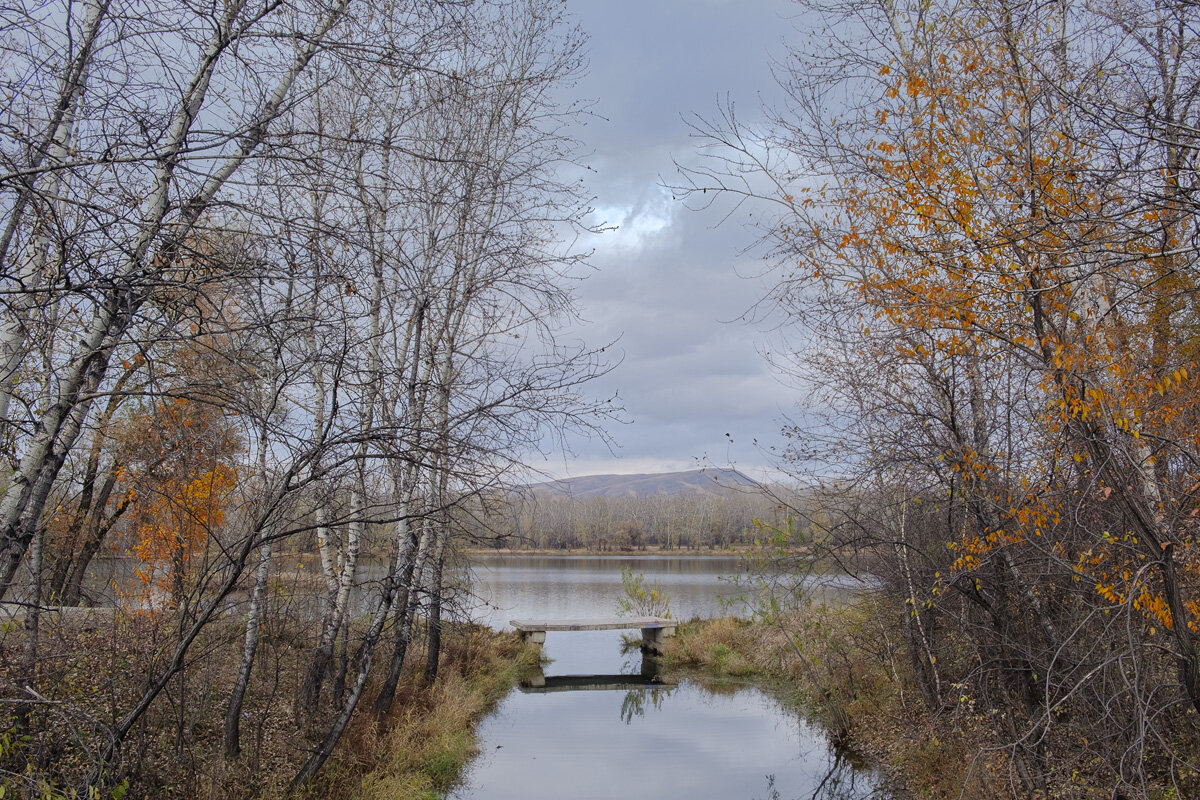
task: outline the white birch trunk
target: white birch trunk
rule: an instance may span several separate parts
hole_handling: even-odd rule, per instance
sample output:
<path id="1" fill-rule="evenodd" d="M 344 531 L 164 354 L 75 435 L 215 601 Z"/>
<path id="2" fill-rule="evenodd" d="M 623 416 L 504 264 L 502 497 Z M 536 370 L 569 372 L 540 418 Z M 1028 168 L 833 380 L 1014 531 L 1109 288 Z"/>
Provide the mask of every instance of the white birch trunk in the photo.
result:
<path id="1" fill-rule="evenodd" d="M 63 166 L 73 135 L 78 103 L 85 89 L 95 42 L 108 7 L 108 0 L 88 0 L 80 31 L 80 48 L 68 69 L 60 79 L 58 109 L 51 123 L 46 147 L 36 155 L 32 167 L 39 170 L 46 161 L 44 172 L 35 179 L 35 193 L 55 205 L 63 184 Z M 44 282 L 46 257 L 49 244 L 44 217 L 39 213 L 27 252 L 18 259 L 14 282 L 23 289 L 8 304 L 0 324 L 0 428 L 8 422 L 8 411 L 20 364 L 29 347 L 28 314 L 38 305 L 37 292 Z M 0 265 L 6 261 L 7 251 L 29 200 L 28 193 L 21 193 L 10 218 L 0 253 Z"/>
<path id="2" fill-rule="evenodd" d="M 241 754 L 240 737 L 240 721 L 245 695 L 248 688 L 251 672 L 260 638 L 261 618 L 264 606 L 265 592 L 269 574 L 272 546 L 269 540 L 260 546 L 260 561 L 255 576 L 255 582 L 247 617 L 242 659 L 226 713 L 224 740 L 224 757 L 228 760 L 237 758 Z"/>
<path id="3" fill-rule="evenodd" d="M 38 422 L 29 446 L 0 503 L 0 599 L 8 591 L 12 576 L 22 559 L 58 472 L 76 441 L 97 390 L 106 375 L 109 359 L 124 337 L 136 313 L 148 295 L 146 287 L 139 285 L 138 274 L 144 270 L 148 252 L 163 230 L 169 208 L 175 170 L 182 156 L 188 133 L 204 101 L 214 69 L 229 40 L 232 24 L 248 0 L 235 0 L 227 5 L 165 137 L 143 219 L 113 280 L 114 287 L 102 301 L 76 355 L 57 384 L 54 402 Z M 201 211 L 210 204 L 220 189 L 258 146 L 295 81 L 319 49 L 327 33 L 344 11 L 348 0 L 341 0 L 311 33 L 241 141 L 237 150 L 210 176 L 188 206 L 182 221 L 172 229 L 173 242 L 187 238 Z M 172 246 L 168 241 L 162 254 L 170 261 Z"/>

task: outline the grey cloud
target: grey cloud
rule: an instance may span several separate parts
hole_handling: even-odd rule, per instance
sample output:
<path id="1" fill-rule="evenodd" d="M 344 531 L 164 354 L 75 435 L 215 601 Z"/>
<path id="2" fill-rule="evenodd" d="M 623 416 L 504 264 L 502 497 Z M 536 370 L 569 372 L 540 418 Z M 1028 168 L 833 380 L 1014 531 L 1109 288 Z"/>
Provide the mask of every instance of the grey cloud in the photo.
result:
<path id="1" fill-rule="evenodd" d="M 792 5 L 782 0 L 754 3 L 683 0 L 635 3 L 573 0 L 572 6 L 592 38 L 592 72 L 578 90 L 597 99 L 595 110 L 609 121 L 593 120 L 576 132 L 592 151 L 588 184 L 596 196 L 597 220 L 621 227 L 581 244 L 594 248 L 594 272 L 578 289 L 586 324 L 570 333 L 603 343 L 619 336 L 624 362 L 593 389 L 599 396 L 618 391 L 633 422 L 612 430 L 622 449 L 616 462 L 593 440 L 571 440 L 577 458 L 558 472 L 643 471 L 648 464 L 689 465 L 702 456 L 752 465 L 765 461 L 750 441 L 775 439 L 781 409 L 790 405 L 790 394 L 773 375 L 758 351 L 762 333 L 736 320 L 763 294 L 764 284 L 739 278 L 734 263 L 753 264 L 741 252 L 754 238 L 743 212 L 716 226 L 727 209 L 689 210 L 659 184 L 674 177 L 673 159 L 686 162 L 697 158 L 682 115 L 713 111 L 718 97 L 729 91 L 748 115 L 757 105 L 759 91 L 769 96 L 774 90 L 766 51 L 777 47 Z"/>

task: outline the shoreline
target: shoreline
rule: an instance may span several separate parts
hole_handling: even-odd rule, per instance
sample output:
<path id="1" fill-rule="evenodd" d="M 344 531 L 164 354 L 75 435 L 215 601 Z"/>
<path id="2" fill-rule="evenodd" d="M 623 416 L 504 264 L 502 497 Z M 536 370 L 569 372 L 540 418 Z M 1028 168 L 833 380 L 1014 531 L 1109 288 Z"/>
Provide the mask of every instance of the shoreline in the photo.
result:
<path id="1" fill-rule="evenodd" d="M 370 730 L 356 737 L 330 772 L 331 780 L 319 781 L 308 796 L 351 796 L 365 800 L 417 800 L 448 795 L 462 781 L 472 761 L 480 755 L 479 725 L 515 686 L 523 673 L 538 664 L 538 650 L 517 644 L 514 634 L 483 627 L 478 635 L 487 641 L 488 667 L 434 686 L 425 698 L 390 718 L 388 731 Z M 731 683 L 758 688 L 825 731 L 830 742 L 878 773 L 893 800 L 906 800 L 914 796 L 908 789 L 903 768 L 888 758 L 888 752 L 859 737 L 841 735 L 811 697 L 811 690 L 783 660 L 784 648 L 770 625 L 731 617 L 720 617 L 680 623 L 678 636 L 667 640 L 667 651 L 662 660 L 662 675 L 720 687 Z"/>
<path id="2" fill-rule="evenodd" d="M 872 642 L 879 639 L 878 621 L 864 603 L 803 609 L 785 613 L 773 621 L 720 618 L 682 622 L 669 642 L 663 669 L 697 670 L 716 679 L 774 682 L 795 694 L 807 718 L 825 729 L 832 743 L 859 754 L 884 775 L 885 785 L 895 799 L 950 800 L 1011 797 L 1011 763 L 987 730 L 987 714 L 960 704 L 952 715 L 929 710 L 901 678 L 906 667 L 896 655 L 882 660 Z M 1068 784 L 1049 785 L 1047 797 L 1108 798 L 1108 794 L 1075 793 L 1082 787 L 1104 785 L 1100 776 L 1079 774 Z"/>
<path id="3" fill-rule="evenodd" d="M 447 658 L 433 686 L 421 687 L 419 677 L 411 670 L 397 697 L 396 709 L 382 720 L 366 714 L 348 734 L 344 748 L 340 748 L 323 771 L 299 793 L 302 798 L 352 797 L 358 800 L 421 800 L 447 796 L 461 781 L 470 762 L 479 755 L 477 728 L 516 685 L 522 674 L 541 663 L 538 648 L 520 642 L 516 634 L 476 625 L 455 625 L 458 637 L 444 640 Z"/>
<path id="4" fill-rule="evenodd" d="M 919 730 L 927 734 L 919 740 L 936 742 L 931 721 L 909 716 L 896 707 L 896 692 L 889 680 L 861 680 L 856 688 L 853 676 L 862 653 L 842 653 L 850 664 L 843 663 L 824 675 L 819 675 L 810 659 L 821 660 L 821 644 L 804 656 L 793 635 L 778 625 L 760 620 L 723 617 L 681 623 L 664 656 L 664 670 L 697 673 L 715 681 L 732 681 L 772 688 L 781 698 L 791 695 L 791 705 L 809 721 L 824 730 L 832 746 L 844 749 L 876 770 L 893 800 L 921 797 L 933 800 L 956 800 L 960 797 L 993 797 L 971 791 L 980 788 L 958 769 L 971 759 L 960 759 L 962 743 L 938 731 L 946 740 L 940 743 L 951 755 L 932 764 L 924 764 L 912 754 L 924 746 L 909 741 L 909 732 Z M 827 625 L 831 616 L 842 622 L 856 614 L 854 605 L 843 609 L 799 612 L 821 617 Z M 911 727 L 897 725 L 902 717 Z M 851 689 L 839 681 L 848 678 Z M 935 771 L 932 781 L 927 771 Z"/>
<path id="5" fill-rule="evenodd" d="M 751 544 L 721 548 L 704 548 L 692 549 L 649 547 L 631 550 L 584 548 L 490 548 L 480 547 L 464 548 L 460 551 L 462 555 L 467 557 L 497 555 L 509 557 L 526 556 L 587 556 L 621 558 L 652 557 L 692 557 L 703 558 L 740 557 L 756 552 L 758 548 Z M 809 549 L 798 549 L 793 554 L 800 555 L 808 553 Z"/>

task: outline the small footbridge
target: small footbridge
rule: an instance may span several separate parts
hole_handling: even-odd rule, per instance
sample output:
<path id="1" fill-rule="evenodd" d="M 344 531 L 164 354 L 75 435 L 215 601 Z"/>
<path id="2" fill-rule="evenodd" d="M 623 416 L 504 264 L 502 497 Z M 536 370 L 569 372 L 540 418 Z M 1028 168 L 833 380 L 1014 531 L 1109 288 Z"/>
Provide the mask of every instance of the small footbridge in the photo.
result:
<path id="1" fill-rule="evenodd" d="M 640 629 L 642 633 L 642 650 L 660 656 L 665 649 L 665 639 L 675 635 L 677 620 L 658 617 L 610 617 L 594 619 L 533 619 L 511 620 L 510 624 L 521 634 L 523 640 L 539 644 L 545 643 L 547 631 L 585 631 L 627 629 Z"/>
<path id="2" fill-rule="evenodd" d="M 655 673 L 648 676 L 623 674 L 546 676 L 541 670 L 536 670 L 522 678 L 518 688 L 522 693 L 547 693 L 573 691 L 602 691 L 611 690 L 628 691 L 640 689 L 674 689 L 677 683 L 664 681 Z"/>

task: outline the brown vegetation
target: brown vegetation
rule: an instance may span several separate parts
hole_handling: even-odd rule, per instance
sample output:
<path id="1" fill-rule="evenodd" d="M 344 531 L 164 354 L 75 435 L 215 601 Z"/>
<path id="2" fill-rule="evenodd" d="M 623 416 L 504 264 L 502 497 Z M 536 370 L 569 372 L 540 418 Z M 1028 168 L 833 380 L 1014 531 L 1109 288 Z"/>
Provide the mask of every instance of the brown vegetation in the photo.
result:
<path id="1" fill-rule="evenodd" d="M 794 611 L 771 622 L 729 618 L 684 623 L 668 646 L 666 658 L 669 667 L 697 669 L 719 680 L 770 680 L 797 693 L 804 710 L 826 728 L 836 742 L 864 755 L 887 772 L 893 786 L 929 800 L 986 799 L 1005 797 L 1008 787 L 1006 753 L 991 746 L 987 720 L 966 703 L 943 716 L 932 715 L 916 695 L 898 638 L 881 631 L 866 604 Z M 1094 794 L 1059 794 L 1070 798 L 1110 798 L 1098 789 Z M 1081 786 L 1095 777 L 1080 774 Z"/>
<path id="2" fill-rule="evenodd" d="M 937 722 L 960 714 L 979 728 L 981 760 L 1002 752 L 1004 792 L 1012 797 L 1188 797 L 1200 792 L 1200 551 L 1200 233 L 1195 165 L 1200 154 L 1200 14 L 1192 2 L 1040 3 L 844 1 L 807 4 L 826 32 L 789 54 L 781 73 L 788 100 L 763 128 L 749 129 L 728 107 L 716 123 L 698 123 L 713 161 L 689 172 L 691 198 L 750 193 L 779 211 L 763 231 L 781 271 L 770 306 L 798 336 L 779 365 L 812 391 L 799 423 L 787 427 L 789 466 L 821 488 L 832 516 L 829 541 L 860 555 L 851 566 L 874 574 L 879 595 L 867 619 L 898 642 L 907 668 L 891 681 Z"/>
<path id="3" fill-rule="evenodd" d="M 297 735 L 295 703 L 309 651 L 307 626 L 281 620 L 269 624 L 262 637 L 253 680 L 243 704 L 244 749 L 240 760 L 222 759 L 225 695 L 221 690 L 240 661 L 243 625 L 235 619 L 208 625 L 194 646 L 195 656 L 145 718 L 127 745 L 126 779 L 115 790 L 126 797 L 258 798 L 283 797 L 294 775 L 318 741 L 319 726 Z M 395 711 L 386 717 L 357 717 L 327 772 L 305 789 L 302 796 L 381 797 L 379 786 L 389 785 L 389 798 L 419 798 L 430 788 L 447 789 L 471 754 L 473 724 L 513 684 L 521 665 L 536 662 L 537 652 L 522 647 L 516 638 L 470 625 L 450 625 L 443 637 L 441 679 L 432 686 L 424 686 L 418 661 L 411 662 L 398 687 Z M 6 735 L 0 758 L 0 782 L 9 796 L 66 797 L 87 779 L 99 755 L 91 739 L 137 696 L 154 667 L 156 642 L 170 641 L 178 621 L 167 614 L 118 614 L 47 616 L 43 629 L 42 699 L 24 711 L 23 736 Z M 11 687 L 25 641 L 19 628 L 0 636 L 0 682 Z M 11 731 L 18 724 L 16 707 L 8 705 L 0 722 Z"/>

